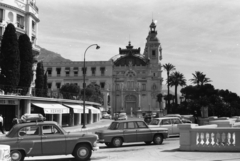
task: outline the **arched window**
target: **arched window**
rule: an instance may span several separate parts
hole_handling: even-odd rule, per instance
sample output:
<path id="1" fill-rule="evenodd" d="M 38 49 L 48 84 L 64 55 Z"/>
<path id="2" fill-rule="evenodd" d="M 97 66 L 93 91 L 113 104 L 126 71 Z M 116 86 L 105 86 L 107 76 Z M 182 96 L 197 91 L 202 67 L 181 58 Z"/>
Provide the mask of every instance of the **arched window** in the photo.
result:
<path id="1" fill-rule="evenodd" d="M 13 22 L 13 13 L 11 12 L 8 13 L 8 18 L 10 22 Z"/>

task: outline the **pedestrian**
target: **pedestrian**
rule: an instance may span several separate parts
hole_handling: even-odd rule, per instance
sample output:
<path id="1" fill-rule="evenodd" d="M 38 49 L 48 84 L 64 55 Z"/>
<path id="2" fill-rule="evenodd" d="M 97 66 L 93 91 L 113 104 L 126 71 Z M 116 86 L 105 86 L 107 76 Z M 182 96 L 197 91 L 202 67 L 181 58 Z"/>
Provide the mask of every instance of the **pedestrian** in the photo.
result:
<path id="1" fill-rule="evenodd" d="M 194 116 L 195 124 L 198 124 L 198 116 L 197 111 L 194 111 L 194 115 L 192 116 Z"/>
<path id="2" fill-rule="evenodd" d="M 17 124 L 19 124 L 19 120 L 16 114 L 14 119 L 13 117 L 12 123 L 12 127 Z"/>
<path id="3" fill-rule="evenodd" d="M 3 129 L 3 125 L 4 123 L 3 118 L 1 113 L 0 115 L 0 130 L 4 135 L 5 133 Z"/>

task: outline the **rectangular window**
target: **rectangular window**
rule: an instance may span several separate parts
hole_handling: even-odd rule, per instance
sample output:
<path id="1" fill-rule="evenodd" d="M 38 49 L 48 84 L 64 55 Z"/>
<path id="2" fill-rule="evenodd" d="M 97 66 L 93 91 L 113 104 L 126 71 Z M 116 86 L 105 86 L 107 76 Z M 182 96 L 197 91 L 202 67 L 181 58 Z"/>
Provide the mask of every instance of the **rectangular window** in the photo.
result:
<path id="1" fill-rule="evenodd" d="M 32 44 L 35 44 L 35 40 L 37 38 L 34 36 L 32 36 L 31 39 Z"/>
<path id="2" fill-rule="evenodd" d="M 52 83 L 48 83 L 47 85 L 49 90 L 50 88 L 51 90 Z"/>
<path id="3" fill-rule="evenodd" d="M 47 69 L 48 77 L 51 77 L 52 75 L 52 69 L 50 68 Z"/>
<path id="4" fill-rule="evenodd" d="M 42 130 L 42 134 L 45 135 L 52 135 L 61 134 L 62 133 L 56 126 L 52 125 L 44 125 Z"/>
<path id="5" fill-rule="evenodd" d="M 152 57 L 156 57 L 156 51 L 154 50 L 152 50 Z"/>
<path id="6" fill-rule="evenodd" d="M 78 67 L 74 67 L 73 71 L 74 69 L 74 76 L 78 76 Z"/>
<path id="7" fill-rule="evenodd" d="M 40 133 L 40 131 L 38 126 L 27 126 L 25 127 L 24 127 L 20 129 L 18 134 L 21 136 L 30 135 L 30 136 L 33 135 L 40 135 L 39 131 Z"/>
<path id="8" fill-rule="evenodd" d="M 103 89 L 105 88 L 105 82 L 100 82 L 100 86 L 102 90 Z"/>
<path id="9" fill-rule="evenodd" d="M 0 9 L 0 22 L 4 21 L 3 20 L 3 9 Z"/>
<path id="10" fill-rule="evenodd" d="M 36 31 L 36 24 L 33 20 L 32 22 L 32 32 L 35 33 Z"/>
<path id="11" fill-rule="evenodd" d="M 101 76 L 104 76 L 105 74 L 105 67 L 101 67 L 100 69 L 101 73 Z"/>
<path id="12" fill-rule="evenodd" d="M 57 90 L 58 89 L 60 89 L 61 85 L 61 83 L 56 83 Z"/>
<path id="13" fill-rule="evenodd" d="M 61 68 L 56 68 L 57 74 L 57 76 L 60 76 L 61 74 Z"/>
<path id="14" fill-rule="evenodd" d="M 84 68 L 82 68 L 82 73 L 85 74 L 87 73 L 87 68 L 86 66 L 84 71 Z"/>
<path id="15" fill-rule="evenodd" d="M 120 90 L 120 85 L 118 84 L 116 84 L 116 90 Z"/>
<path id="16" fill-rule="evenodd" d="M 128 122 L 128 129 L 134 129 L 135 127 L 135 123 L 133 122 Z"/>
<path id="17" fill-rule="evenodd" d="M 70 69 L 71 68 L 67 67 L 66 66 L 65 71 L 66 76 L 69 76 L 70 74 Z"/>
<path id="18" fill-rule="evenodd" d="M 142 84 L 142 90 L 145 91 L 146 91 L 146 84 Z"/>
<path id="19" fill-rule="evenodd" d="M 17 27 L 23 29 L 24 29 L 24 17 L 20 15 L 17 14 Z"/>
<path id="20" fill-rule="evenodd" d="M 93 67 L 91 68 L 92 74 L 94 77 L 96 73 L 96 67 Z"/>

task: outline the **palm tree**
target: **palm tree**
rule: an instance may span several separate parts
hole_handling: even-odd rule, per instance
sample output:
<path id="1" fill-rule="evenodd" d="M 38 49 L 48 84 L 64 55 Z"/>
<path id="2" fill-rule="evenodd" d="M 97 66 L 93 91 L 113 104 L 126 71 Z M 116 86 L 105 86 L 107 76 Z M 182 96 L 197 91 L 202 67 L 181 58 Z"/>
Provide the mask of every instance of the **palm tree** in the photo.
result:
<path id="1" fill-rule="evenodd" d="M 170 105 L 169 92 L 170 92 L 169 87 L 169 78 L 170 72 L 175 70 L 175 66 L 169 63 L 165 64 L 164 63 L 163 67 L 167 72 L 167 83 L 168 93 L 167 97 L 168 95 L 167 99 L 168 97 L 167 102 L 167 109 Z"/>
<path id="2" fill-rule="evenodd" d="M 193 82 L 192 83 L 197 85 L 197 86 L 201 85 L 202 86 L 206 83 L 211 82 L 210 78 L 207 78 L 205 74 L 203 74 L 203 72 L 198 71 L 194 71 L 196 72 L 192 74 L 194 78 L 189 80 Z"/>
<path id="3" fill-rule="evenodd" d="M 169 85 L 172 86 L 170 87 L 175 86 L 175 102 L 176 106 L 178 102 L 177 93 L 177 87 L 180 86 L 185 86 L 186 84 L 186 79 L 185 79 L 183 74 L 179 72 L 176 71 L 172 73 L 169 77 Z"/>

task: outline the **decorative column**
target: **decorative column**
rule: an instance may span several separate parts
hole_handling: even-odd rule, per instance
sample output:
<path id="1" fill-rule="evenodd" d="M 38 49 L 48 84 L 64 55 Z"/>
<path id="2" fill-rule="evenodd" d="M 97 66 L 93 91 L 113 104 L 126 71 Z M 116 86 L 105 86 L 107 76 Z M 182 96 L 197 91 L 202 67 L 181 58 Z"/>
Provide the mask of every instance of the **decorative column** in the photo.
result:
<path id="1" fill-rule="evenodd" d="M 26 114 L 30 114 L 31 112 L 31 100 L 25 100 L 24 103 L 24 107 L 23 114 L 22 115 Z"/>
<path id="2" fill-rule="evenodd" d="M 62 125 L 62 114 L 56 114 L 56 121 L 61 127 Z"/>
<path id="3" fill-rule="evenodd" d="M 74 119 L 75 117 L 74 125 L 81 125 L 81 113 L 76 113 Z"/>
<path id="4" fill-rule="evenodd" d="M 33 63 L 32 68 L 33 76 L 31 84 L 29 88 L 28 94 L 26 95 L 32 96 L 32 88 L 36 87 L 35 86 L 36 73 L 37 63 Z"/>
<path id="5" fill-rule="evenodd" d="M 121 111 L 125 110 L 124 109 L 124 103 L 123 92 L 124 84 L 122 82 L 121 87 L 121 94 L 122 102 Z"/>
<path id="6" fill-rule="evenodd" d="M 106 92 L 108 91 L 104 92 L 104 110 L 108 110 L 107 106 L 108 108 L 108 92 Z"/>

